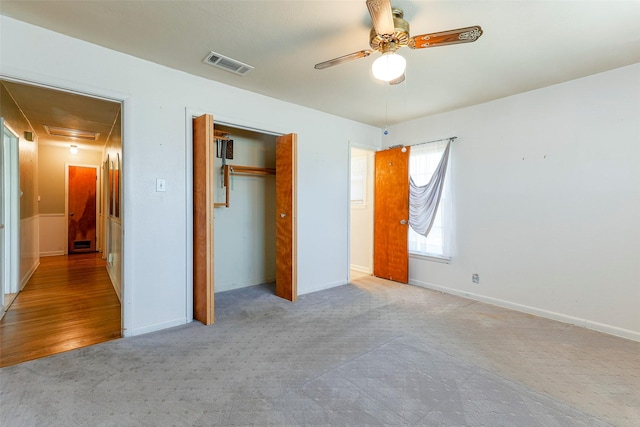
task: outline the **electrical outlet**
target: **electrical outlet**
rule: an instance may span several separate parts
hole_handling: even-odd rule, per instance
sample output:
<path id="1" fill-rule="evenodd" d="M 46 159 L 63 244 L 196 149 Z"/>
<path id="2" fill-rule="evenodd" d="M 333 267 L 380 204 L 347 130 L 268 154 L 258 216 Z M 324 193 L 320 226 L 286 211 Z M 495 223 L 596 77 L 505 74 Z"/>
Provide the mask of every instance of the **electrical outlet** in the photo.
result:
<path id="1" fill-rule="evenodd" d="M 473 274 L 472 275 L 472 282 L 475 283 L 479 283 L 480 281 L 479 274 L 475 273 Z"/>

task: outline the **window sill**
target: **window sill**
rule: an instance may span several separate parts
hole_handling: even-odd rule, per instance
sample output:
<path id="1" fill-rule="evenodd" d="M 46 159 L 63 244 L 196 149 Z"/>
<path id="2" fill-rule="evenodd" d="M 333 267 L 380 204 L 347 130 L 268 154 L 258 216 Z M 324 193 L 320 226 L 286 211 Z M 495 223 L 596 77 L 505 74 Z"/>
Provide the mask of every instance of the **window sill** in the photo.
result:
<path id="1" fill-rule="evenodd" d="M 409 252 L 409 257 L 415 259 L 419 259 L 423 260 L 436 262 L 448 264 L 451 264 L 451 258 L 449 257 L 434 255 L 430 255 L 413 252 Z"/>

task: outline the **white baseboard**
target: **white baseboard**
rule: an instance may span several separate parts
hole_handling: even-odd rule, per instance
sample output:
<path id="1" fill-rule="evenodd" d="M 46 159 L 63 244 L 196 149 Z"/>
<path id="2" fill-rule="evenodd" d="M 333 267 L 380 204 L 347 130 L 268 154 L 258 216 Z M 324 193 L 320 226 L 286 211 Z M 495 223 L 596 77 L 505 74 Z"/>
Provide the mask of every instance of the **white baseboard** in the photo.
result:
<path id="1" fill-rule="evenodd" d="M 119 283 L 113 275 L 112 270 L 112 269 L 107 267 L 106 269 L 115 292 L 121 304 L 122 304 L 121 291 L 120 287 L 115 284 Z"/>
<path id="2" fill-rule="evenodd" d="M 409 284 L 434 290 L 494 305 L 537 316 L 605 333 L 627 339 L 640 342 L 640 332 L 620 328 L 610 325 L 600 323 L 538 308 L 472 293 L 416 280 L 410 279 Z"/>
<path id="3" fill-rule="evenodd" d="M 305 290 L 306 291 L 298 294 L 302 295 L 320 291 L 328 289 L 335 287 L 344 285 L 348 283 L 349 282 L 345 279 L 346 280 L 320 284 L 319 285 L 313 286 Z"/>
<path id="4" fill-rule="evenodd" d="M 65 253 L 62 249 L 62 251 L 54 251 L 44 252 L 40 252 L 40 257 L 59 256 L 65 255 Z"/>
<path id="5" fill-rule="evenodd" d="M 138 328 L 130 329 L 125 329 L 123 332 L 123 337 L 131 337 L 145 334 L 169 328 L 183 325 L 192 321 L 186 321 L 186 318 L 180 318 L 169 321 L 146 326 Z"/>
<path id="6" fill-rule="evenodd" d="M 351 264 L 350 267 L 351 270 L 367 274 L 372 274 L 372 272 L 370 268 L 368 267 Z"/>
<path id="7" fill-rule="evenodd" d="M 23 278 L 22 278 L 19 289 L 23 290 L 26 285 L 39 266 L 40 264 L 39 259 L 27 272 Z"/>

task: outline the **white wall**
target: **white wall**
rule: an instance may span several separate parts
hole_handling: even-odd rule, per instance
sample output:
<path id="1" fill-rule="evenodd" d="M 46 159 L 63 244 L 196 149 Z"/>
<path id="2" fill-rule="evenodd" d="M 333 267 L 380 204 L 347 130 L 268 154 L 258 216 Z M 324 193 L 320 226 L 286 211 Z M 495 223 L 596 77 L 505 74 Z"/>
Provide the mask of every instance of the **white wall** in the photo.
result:
<path id="1" fill-rule="evenodd" d="M 392 127 L 382 144 L 414 143 L 452 136 L 459 136 L 452 146 L 451 167 L 455 214 L 455 249 L 451 265 L 416 259 L 410 261 L 410 282 L 561 320 L 640 341 L 640 63 L 627 67 L 449 113 L 416 120 Z M 472 272 L 480 275 L 480 284 L 471 283 Z"/>
<path id="2" fill-rule="evenodd" d="M 302 294 L 346 283 L 348 275 L 348 211 L 347 200 L 348 142 L 370 145 L 380 144 L 379 130 L 373 127 L 251 93 L 170 69 L 1 16 L 0 21 L 2 61 L 0 67 L 1 75 L 107 97 L 124 100 L 123 118 L 124 214 L 123 285 L 124 335 L 134 335 L 180 324 L 190 321 L 191 238 L 189 232 L 192 219 L 189 193 L 191 164 L 189 159 L 187 114 L 211 112 L 217 120 L 281 133 L 294 132 L 298 134 L 298 291 Z M 166 192 L 155 192 L 155 178 L 166 178 Z M 211 70 L 212 75 L 221 71 Z"/>
<path id="3" fill-rule="evenodd" d="M 230 179 L 230 207 L 214 208 L 214 270 L 215 292 L 219 292 L 258 284 L 275 282 L 276 274 L 276 200 L 275 175 L 232 175 Z M 275 137 L 242 130 L 224 128 L 229 131 L 234 144 L 234 159 L 227 160 L 227 164 L 271 168 L 275 168 Z M 222 186 L 222 177 L 219 172 L 223 159 L 216 158 L 214 162 L 215 168 L 214 202 L 225 202 L 225 190 Z"/>
<path id="4" fill-rule="evenodd" d="M 375 151 L 359 149 L 354 147 L 351 151 L 351 157 L 360 156 L 365 158 L 367 163 L 366 186 L 365 200 L 363 204 L 352 204 L 350 214 L 350 255 L 351 269 L 359 272 L 373 274 L 373 233 L 374 211 L 374 194 L 373 190 L 375 162 Z"/>

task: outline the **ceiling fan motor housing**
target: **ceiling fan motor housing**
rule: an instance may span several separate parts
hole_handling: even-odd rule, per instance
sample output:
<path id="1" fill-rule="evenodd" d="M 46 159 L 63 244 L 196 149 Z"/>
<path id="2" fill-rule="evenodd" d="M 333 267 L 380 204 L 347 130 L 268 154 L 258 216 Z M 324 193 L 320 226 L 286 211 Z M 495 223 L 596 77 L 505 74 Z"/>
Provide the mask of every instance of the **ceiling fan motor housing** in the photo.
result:
<path id="1" fill-rule="evenodd" d="M 403 11 L 397 8 L 393 8 L 394 33 L 381 35 L 377 34 L 374 28 L 371 29 L 370 36 L 370 45 L 372 49 L 379 51 L 383 53 L 392 52 L 403 46 L 407 46 L 410 40 L 409 35 L 409 23 L 403 19 Z"/>

